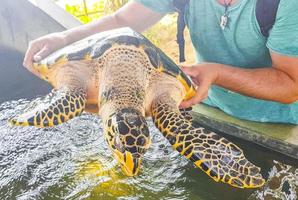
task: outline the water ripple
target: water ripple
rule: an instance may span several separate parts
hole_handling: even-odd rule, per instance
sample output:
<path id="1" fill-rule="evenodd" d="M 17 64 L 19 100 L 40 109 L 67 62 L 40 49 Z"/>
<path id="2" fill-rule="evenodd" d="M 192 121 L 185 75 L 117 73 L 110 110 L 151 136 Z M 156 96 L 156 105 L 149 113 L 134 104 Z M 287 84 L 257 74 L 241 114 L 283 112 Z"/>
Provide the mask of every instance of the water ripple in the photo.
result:
<path id="1" fill-rule="evenodd" d="M 152 143 L 151 147 L 144 157 L 143 162 L 142 171 L 140 175 L 136 177 L 128 177 L 124 176 L 113 157 L 103 137 L 100 119 L 95 115 L 85 114 L 57 127 L 43 129 L 31 127 L 13 127 L 7 124 L 7 120 L 12 116 L 21 112 L 29 101 L 23 99 L 16 101 L 6 102 L 0 106 L 0 128 L 1 132 L 0 143 L 0 196 L 9 199 L 45 199 L 49 198 L 58 199 L 96 199 L 100 197 L 106 199 L 124 199 L 157 198 L 161 196 L 183 199 L 185 196 L 185 191 L 183 187 L 175 186 L 185 171 L 184 167 L 188 162 L 174 151 L 168 143 L 154 126 L 150 120 L 149 123 L 151 131 Z"/>
<path id="2" fill-rule="evenodd" d="M 143 158 L 143 165 L 139 176 L 129 177 L 123 175 L 120 168 L 112 155 L 104 138 L 99 116 L 86 113 L 68 122 L 53 128 L 15 127 L 8 125 L 7 120 L 12 116 L 21 112 L 29 101 L 25 99 L 7 102 L 0 105 L 0 199 L 16 199 L 20 200 L 37 199 L 127 199 L 131 200 L 138 199 L 158 199 L 169 200 L 198 199 L 202 200 L 217 199 L 247 199 L 250 195 L 250 199 L 262 199 L 260 194 L 268 193 L 277 195 L 277 191 L 268 190 L 269 186 L 256 190 L 240 190 L 221 183 L 216 183 L 199 170 L 177 152 L 172 149 L 168 142 L 154 126 L 152 122 L 148 120 L 152 141 L 152 145 Z M 288 177 L 294 176 L 296 178 L 290 179 L 289 185 L 290 197 L 297 198 L 297 168 Z M 250 148 L 245 148 L 255 155 L 260 155 L 260 159 L 269 158 L 264 152 Z M 276 177 L 277 173 L 270 172 L 269 181 Z M 279 192 L 283 190 L 284 181 L 277 187 Z M 273 166 L 267 167 L 272 171 L 277 164 L 273 163 Z M 272 163 L 266 159 L 263 163 Z"/>

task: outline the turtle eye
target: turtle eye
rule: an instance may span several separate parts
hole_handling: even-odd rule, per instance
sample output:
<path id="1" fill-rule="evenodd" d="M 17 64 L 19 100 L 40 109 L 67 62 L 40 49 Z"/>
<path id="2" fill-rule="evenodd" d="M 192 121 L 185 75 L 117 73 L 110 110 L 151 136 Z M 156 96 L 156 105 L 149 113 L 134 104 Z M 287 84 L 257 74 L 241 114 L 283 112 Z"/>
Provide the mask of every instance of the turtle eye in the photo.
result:
<path id="1" fill-rule="evenodd" d="M 114 142 L 116 149 L 122 153 L 126 152 L 125 151 L 125 149 L 121 140 L 119 137 L 120 136 L 115 136 L 114 138 Z"/>

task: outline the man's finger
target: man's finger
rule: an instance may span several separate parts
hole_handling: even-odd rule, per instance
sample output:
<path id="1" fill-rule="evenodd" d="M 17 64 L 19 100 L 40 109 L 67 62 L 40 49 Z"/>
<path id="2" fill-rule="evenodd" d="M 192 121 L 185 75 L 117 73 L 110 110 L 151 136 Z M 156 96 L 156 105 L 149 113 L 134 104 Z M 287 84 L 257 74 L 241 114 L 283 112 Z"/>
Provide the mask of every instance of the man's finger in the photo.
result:
<path id="1" fill-rule="evenodd" d="M 194 67 L 189 66 L 191 67 L 186 67 L 182 66 L 181 69 L 184 73 L 192 77 L 198 76 L 197 75 L 197 70 L 194 69 Z"/>
<path id="2" fill-rule="evenodd" d="M 41 60 L 47 56 L 48 54 L 49 56 L 50 51 L 48 47 L 47 49 L 46 45 L 44 48 L 35 54 L 33 58 L 34 62 L 37 62 Z"/>
<path id="3" fill-rule="evenodd" d="M 208 91 L 207 93 L 202 95 L 203 96 L 198 96 L 186 101 L 181 102 L 181 104 L 179 106 L 180 109 L 185 109 L 195 105 L 196 104 L 201 102 L 207 98 L 208 96 Z"/>
<path id="4" fill-rule="evenodd" d="M 207 98 L 208 94 L 208 92 L 210 84 L 207 82 L 202 82 L 201 84 L 200 82 L 200 86 L 197 89 L 196 95 L 192 98 L 188 100 L 182 102 L 179 106 L 181 108 L 187 108 L 196 104 L 202 101 L 206 98 Z"/>
<path id="5" fill-rule="evenodd" d="M 39 51 L 39 48 L 36 46 L 32 45 L 32 47 L 30 44 L 29 48 L 26 53 L 24 58 L 23 65 L 28 69 L 31 71 L 30 68 L 32 67 L 33 63 L 33 58 L 35 54 Z"/>

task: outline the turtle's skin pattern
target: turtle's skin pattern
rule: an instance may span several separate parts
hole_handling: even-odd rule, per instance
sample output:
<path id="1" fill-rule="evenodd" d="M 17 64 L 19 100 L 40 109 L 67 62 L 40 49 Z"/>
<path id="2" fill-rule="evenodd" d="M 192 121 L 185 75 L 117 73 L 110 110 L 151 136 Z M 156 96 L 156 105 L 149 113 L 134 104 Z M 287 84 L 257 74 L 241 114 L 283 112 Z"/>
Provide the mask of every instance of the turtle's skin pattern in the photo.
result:
<path id="1" fill-rule="evenodd" d="M 156 126 L 175 149 L 191 161 L 216 181 L 221 181 L 240 188 L 253 188 L 262 186 L 265 182 L 260 173 L 260 169 L 247 160 L 239 147 L 220 136 L 203 128 L 196 128 L 192 125 L 189 111 L 179 110 L 178 106 L 182 100 L 190 98 L 195 95 L 195 86 L 192 82 L 179 68 L 175 63 L 143 36 L 128 28 L 123 28 L 97 34 L 77 42 L 55 52 L 40 62 L 34 64 L 34 68 L 40 77 L 50 83 L 54 88 L 53 92 L 42 99 L 34 100 L 23 113 L 11 119 L 11 123 L 15 125 L 45 127 L 57 125 L 67 121 L 85 111 L 98 113 L 102 118 L 106 140 L 116 158 L 119 162 L 125 174 L 132 176 L 138 174 L 141 164 L 141 159 L 150 145 L 150 136 L 145 117 L 151 116 Z"/>
<path id="2" fill-rule="evenodd" d="M 17 118 L 11 119 L 11 122 L 16 125 L 23 126 L 30 126 L 43 127 L 54 126 L 62 123 L 76 116 L 80 115 L 83 111 L 85 106 L 86 96 L 84 90 L 75 90 L 69 91 L 62 88 L 58 91 L 54 90 L 49 94 L 42 99 L 38 99 L 30 103 L 25 111 L 27 115 L 22 115 Z M 38 109 L 41 107 L 43 108 L 42 110 Z"/>

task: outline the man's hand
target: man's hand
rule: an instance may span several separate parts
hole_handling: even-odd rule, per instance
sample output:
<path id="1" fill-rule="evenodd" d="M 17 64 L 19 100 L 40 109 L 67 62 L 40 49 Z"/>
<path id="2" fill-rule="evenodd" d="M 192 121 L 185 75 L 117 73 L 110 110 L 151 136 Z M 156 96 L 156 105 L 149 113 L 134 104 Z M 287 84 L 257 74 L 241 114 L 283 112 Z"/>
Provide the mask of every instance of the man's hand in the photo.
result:
<path id="1" fill-rule="evenodd" d="M 23 64 L 29 71 L 35 74 L 36 74 L 34 70 L 33 69 L 33 62 L 37 62 L 56 50 L 66 45 L 66 42 L 62 33 L 54 33 L 39 38 L 30 42 L 24 59 Z"/>
<path id="2" fill-rule="evenodd" d="M 141 4 L 135 1 L 130 1 L 114 13 L 108 16 L 102 17 L 100 20 L 80 26 L 71 29 L 60 33 L 55 33 L 44 36 L 37 39 L 31 42 L 30 43 L 24 59 L 23 64 L 28 70 L 35 74 L 34 70 L 32 66 L 34 61 L 36 62 L 42 59 L 51 53 L 67 45 L 79 40 L 100 32 L 122 27 L 130 27 L 135 30 L 141 32 L 145 30 L 154 24 L 162 18 L 163 14 L 155 12 Z"/>
<path id="3" fill-rule="evenodd" d="M 210 87 L 213 83 L 215 83 L 219 73 L 220 68 L 220 64 L 214 63 L 200 63 L 202 64 L 198 64 L 190 66 L 184 66 L 180 68 L 185 72 L 183 73 L 185 73 L 191 77 L 194 83 L 198 86 L 196 91 L 196 95 L 192 98 L 186 101 L 183 101 L 180 105 L 181 108 L 187 108 L 192 106 L 208 97 L 208 91 Z"/>
<path id="4" fill-rule="evenodd" d="M 259 67 L 243 68 L 221 64 L 213 63 L 204 63 L 192 66 L 190 68 L 184 67 L 182 69 L 185 73 L 189 75 L 198 86 L 196 96 L 189 100 L 182 102 L 180 107 L 185 108 L 195 104 L 207 97 L 209 87 L 213 84 L 243 95 L 265 100 L 274 101 L 286 104 L 289 104 L 298 101 L 298 58 L 282 55 L 271 51 L 272 67 Z"/>

